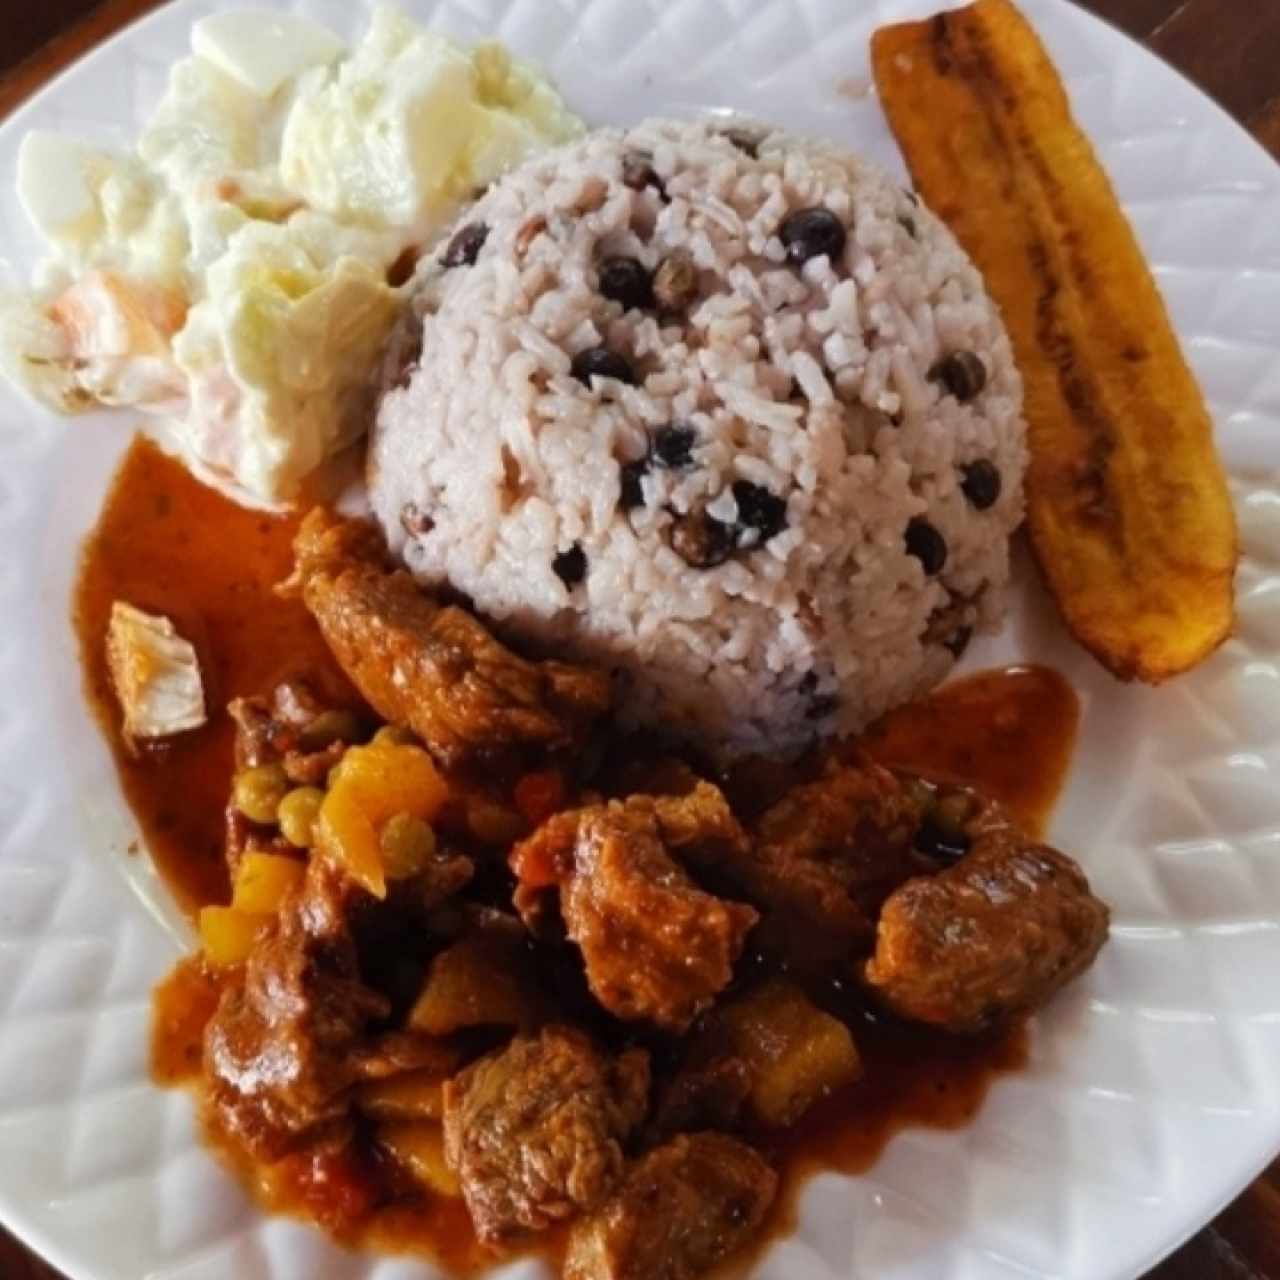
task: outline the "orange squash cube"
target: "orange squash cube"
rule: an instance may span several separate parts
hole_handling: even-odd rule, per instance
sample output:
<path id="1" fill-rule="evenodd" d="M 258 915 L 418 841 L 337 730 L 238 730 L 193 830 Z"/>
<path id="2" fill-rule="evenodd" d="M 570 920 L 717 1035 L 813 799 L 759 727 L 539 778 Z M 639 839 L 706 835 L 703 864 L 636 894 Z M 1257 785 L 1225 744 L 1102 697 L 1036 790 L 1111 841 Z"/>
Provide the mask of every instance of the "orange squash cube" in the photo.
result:
<path id="1" fill-rule="evenodd" d="M 272 915 L 276 913 L 286 894 L 301 883 L 305 874 L 305 864 L 295 858 L 260 852 L 250 852 L 243 857 L 237 870 L 233 891 L 232 908 L 248 913 Z"/>
<path id="2" fill-rule="evenodd" d="M 340 779 L 330 789 L 321 807 L 316 827 L 316 850 L 322 856 L 328 857 L 345 870 L 348 875 L 376 898 L 383 899 L 386 895 L 386 884 L 378 833 L 355 788 L 343 785 Z"/>
<path id="3" fill-rule="evenodd" d="M 379 842 L 380 828 L 393 816 L 404 813 L 430 822 L 438 815 L 447 797 L 447 786 L 425 749 L 384 739 L 349 749 L 332 775 L 331 784 L 320 811 L 316 829 L 317 848 L 323 855 L 333 858 L 358 883 L 377 898 L 386 897 L 386 877 Z"/>
<path id="4" fill-rule="evenodd" d="M 228 968 L 244 962 L 248 957 L 253 947 L 271 925 L 271 916 L 247 912 L 233 907 L 210 906 L 201 909 L 199 916 L 199 931 L 206 960 L 212 968 Z"/>

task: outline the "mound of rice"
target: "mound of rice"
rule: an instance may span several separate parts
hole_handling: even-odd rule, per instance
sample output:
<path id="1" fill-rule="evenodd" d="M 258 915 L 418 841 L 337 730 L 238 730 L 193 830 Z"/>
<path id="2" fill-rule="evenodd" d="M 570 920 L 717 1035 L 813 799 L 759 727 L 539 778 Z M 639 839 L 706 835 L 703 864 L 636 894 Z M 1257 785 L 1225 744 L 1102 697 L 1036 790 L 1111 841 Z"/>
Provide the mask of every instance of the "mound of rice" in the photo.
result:
<path id="1" fill-rule="evenodd" d="M 392 548 L 421 583 L 461 590 L 504 631 L 539 650 L 603 661 L 616 673 L 623 719 L 691 736 L 723 755 L 801 747 L 817 735 L 853 731 L 942 679 L 974 631 L 1001 619 L 1011 533 L 1021 519 L 1025 451 L 1021 385 L 1003 325 L 978 273 L 940 221 L 879 169 L 830 145 L 774 132 L 730 136 L 712 124 L 652 121 L 628 131 L 605 130 L 530 162 L 491 188 L 464 217 L 459 233 L 420 270 L 420 287 L 381 403 L 370 454 L 370 498 Z M 788 254 L 781 225 L 795 210 L 829 210 L 848 233 L 836 256 Z M 644 298 L 646 277 L 658 273 L 660 301 Z"/>

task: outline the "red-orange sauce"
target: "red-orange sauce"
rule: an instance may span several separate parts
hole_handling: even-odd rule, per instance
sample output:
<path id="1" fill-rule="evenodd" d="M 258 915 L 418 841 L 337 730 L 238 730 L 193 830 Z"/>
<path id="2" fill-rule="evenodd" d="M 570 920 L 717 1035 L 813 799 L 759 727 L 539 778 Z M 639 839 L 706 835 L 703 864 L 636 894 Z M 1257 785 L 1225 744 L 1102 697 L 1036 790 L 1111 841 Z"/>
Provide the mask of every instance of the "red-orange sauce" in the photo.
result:
<path id="1" fill-rule="evenodd" d="M 215 1011 L 222 989 L 215 975 L 209 973 L 197 959 L 189 958 L 180 963 L 152 992 L 152 1034 L 150 1068 L 153 1080 L 166 1088 L 193 1084 L 201 1070 L 202 1042 L 205 1027 Z"/>
<path id="2" fill-rule="evenodd" d="M 280 598 L 273 589 L 290 574 L 296 521 L 241 508 L 196 480 L 182 465 L 141 436 L 133 443 L 114 480 L 99 520 L 84 547 L 74 607 L 87 693 L 114 753 L 122 788 L 160 873 L 186 912 L 226 898 L 228 888 L 223 854 L 223 820 L 232 766 L 233 726 L 224 708 L 233 697 L 264 692 L 288 674 L 306 672 L 339 701 L 351 699 L 350 687 L 326 648 L 310 615 L 299 601 Z M 135 753 L 120 737 L 118 708 L 110 684 L 103 641 L 113 600 L 164 615 L 196 646 L 204 678 L 209 724 Z"/>
<path id="3" fill-rule="evenodd" d="M 1045 667 L 1027 666 L 982 672 L 943 687 L 915 703 L 889 714 L 864 737 L 864 744 L 879 761 L 925 774 L 938 780 L 968 783 L 1010 808 L 1033 834 L 1042 834 L 1070 763 L 1078 726 L 1079 706 L 1075 693 L 1063 677 Z"/>
<path id="4" fill-rule="evenodd" d="M 305 674 L 344 700 L 353 696 L 301 604 L 279 598 L 273 589 L 289 572 L 294 521 L 245 511 L 197 483 L 181 466 L 142 440 L 127 455 L 84 553 L 75 617 L 90 698 L 114 751 L 121 783 L 160 872 L 187 910 L 227 898 L 221 854 L 222 818 L 230 778 L 232 730 L 223 709 L 230 696 L 263 692 L 287 674 Z M 993 1078 L 1024 1063 L 1025 1038 L 1021 1028 L 987 1040 L 956 1040 L 867 1018 L 854 1032 L 868 1069 L 862 1083 L 819 1104 L 790 1134 L 763 1140 L 785 1177 L 772 1225 L 775 1234 L 790 1229 L 795 1192 L 810 1173 L 824 1169 L 865 1172 L 897 1130 L 910 1124 L 955 1129 L 974 1118 Z M 882 761 L 972 784 L 1008 805 L 1034 830 L 1043 828 L 1069 763 L 1079 713 L 1075 696 L 1062 677 L 1041 667 L 982 673 L 944 688 L 887 718 L 863 743 Z M 200 650 L 211 716 L 207 727 L 136 756 L 122 743 L 103 652 L 106 621 L 114 598 L 169 616 Z M 427 1253 L 458 1274 L 474 1273 L 493 1261 L 477 1244 L 461 1201 L 417 1196 L 378 1209 L 350 1244 Z M 156 989 L 151 1070 L 160 1085 L 194 1084 L 199 1075 L 202 1030 L 217 1000 L 218 984 L 190 961 Z M 287 1164 L 267 1173 L 223 1151 L 248 1186 L 271 1208 L 323 1221 L 326 1208 L 305 1197 Z M 562 1243 L 555 1237 L 538 1241 L 538 1252 L 555 1261 Z"/>

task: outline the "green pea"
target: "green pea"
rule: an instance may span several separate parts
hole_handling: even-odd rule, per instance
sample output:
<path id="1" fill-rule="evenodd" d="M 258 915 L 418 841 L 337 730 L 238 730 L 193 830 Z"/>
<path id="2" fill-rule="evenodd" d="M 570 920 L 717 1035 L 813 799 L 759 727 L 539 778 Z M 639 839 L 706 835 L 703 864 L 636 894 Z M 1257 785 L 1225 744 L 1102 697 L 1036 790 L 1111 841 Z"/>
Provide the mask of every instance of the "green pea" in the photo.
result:
<path id="1" fill-rule="evenodd" d="M 385 873 L 389 879 L 405 879 L 423 871 L 434 855 L 436 847 L 435 832 L 427 822 L 409 813 L 399 813 L 390 818 L 383 826 L 380 836 L 380 847 Z"/>
<path id="2" fill-rule="evenodd" d="M 355 712 L 348 710 L 330 710 L 320 714 L 303 729 L 299 736 L 299 746 L 307 752 L 322 750 L 335 742 L 356 743 L 364 737 L 360 718 Z"/>
<path id="3" fill-rule="evenodd" d="M 314 829 L 325 794 L 321 789 L 314 787 L 299 787 L 288 792 L 280 802 L 278 810 L 278 820 L 281 832 L 290 843 L 299 848 L 310 848 L 314 842 Z"/>
<path id="4" fill-rule="evenodd" d="M 233 784 L 233 801 L 237 809 L 252 822 L 267 825 L 276 823 L 279 805 L 291 786 L 282 764 L 272 763 L 247 769 L 237 774 Z"/>

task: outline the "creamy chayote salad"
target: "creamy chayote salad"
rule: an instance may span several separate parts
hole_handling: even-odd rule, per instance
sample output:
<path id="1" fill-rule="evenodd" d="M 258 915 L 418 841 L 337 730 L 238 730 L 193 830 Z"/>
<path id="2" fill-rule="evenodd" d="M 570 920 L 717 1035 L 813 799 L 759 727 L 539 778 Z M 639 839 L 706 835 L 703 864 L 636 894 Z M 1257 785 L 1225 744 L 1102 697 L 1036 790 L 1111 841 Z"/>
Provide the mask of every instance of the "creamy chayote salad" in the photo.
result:
<path id="1" fill-rule="evenodd" d="M 30 288 L 8 294 L 0 304 L 0 359 L 10 379 L 61 412 L 124 405 L 162 418 L 193 465 L 246 501 L 287 504 L 318 465 L 354 441 L 367 426 L 370 380 L 399 307 L 406 258 L 430 245 L 472 193 L 533 152 L 577 135 L 583 128 L 545 78 L 494 43 L 466 48 L 388 8 L 379 8 L 364 39 L 350 52 L 331 31 L 293 14 L 242 10 L 219 12 L 194 25 L 191 55 L 173 66 L 163 98 L 132 152 L 109 151 L 49 132 L 32 132 L 22 146 L 17 177 L 22 204 L 50 246 Z"/>

